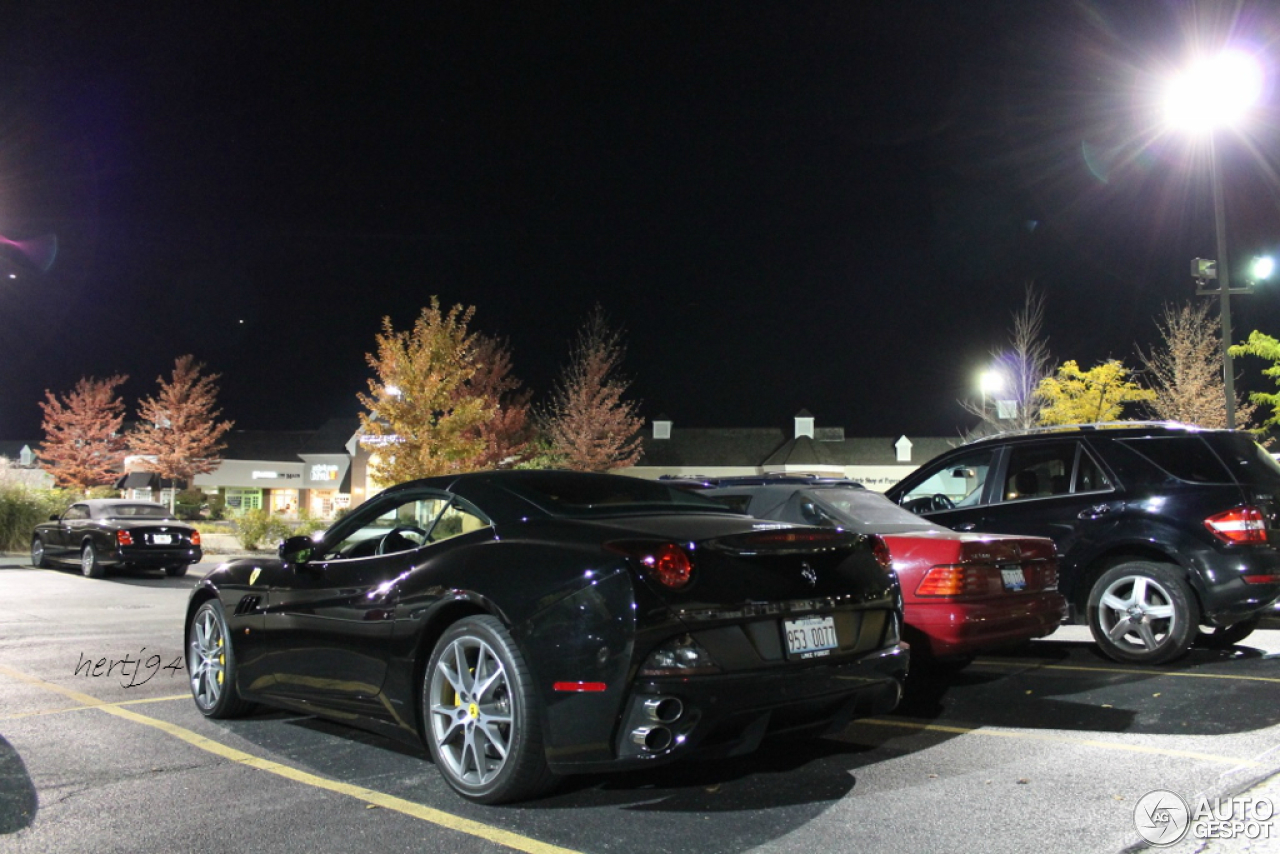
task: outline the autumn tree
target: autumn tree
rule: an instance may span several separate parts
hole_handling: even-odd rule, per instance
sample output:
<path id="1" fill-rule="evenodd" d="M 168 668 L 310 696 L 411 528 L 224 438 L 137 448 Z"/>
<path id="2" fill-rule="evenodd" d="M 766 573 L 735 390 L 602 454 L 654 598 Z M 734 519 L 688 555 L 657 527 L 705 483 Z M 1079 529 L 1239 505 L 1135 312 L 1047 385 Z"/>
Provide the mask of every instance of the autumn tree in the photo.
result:
<path id="1" fill-rule="evenodd" d="M 604 471 L 634 465 L 641 455 L 640 431 L 644 420 L 637 414 L 638 402 L 623 399 L 630 382 L 617 374 L 626 352 L 621 330 L 611 329 L 602 308 L 597 305 L 580 332 L 570 355 L 570 360 L 557 382 L 549 409 L 543 414 L 542 421 L 552 457 L 561 459 L 567 468 L 583 471 Z"/>
<path id="2" fill-rule="evenodd" d="M 218 467 L 225 444 L 220 440 L 233 425 L 232 421 L 218 420 L 222 410 L 217 405 L 219 374 L 203 374 L 205 366 L 189 354 L 177 357 L 171 378 L 157 377 L 158 390 L 154 397 L 145 397 L 138 404 L 138 423 L 127 437 L 130 453 L 141 458 L 139 468 L 155 472 L 163 478 L 190 483 L 196 475 L 210 472 Z M 169 502 L 172 510 L 173 493 Z"/>
<path id="3" fill-rule="evenodd" d="M 1009 430 L 1022 430 L 1038 426 L 1044 401 L 1037 392 L 1043 380 L 1053 375 L 1054 370 L 1043 329 L 1045 298 L 1032 285 L 1025 289 L 1023 308 L 1013 314 L 1013 325 L 1009 332 L 1008 348 L 992 350 L 992 372 L 999 377 L 1000 388 L 995 397 L 1012 404 L 1012 409 L 1003 411 L 997 406 L 989 406 L 985 398 L 981 403 L 961 400 L 961 406 L 981 420 L 969 434 L 971 438 Z"/>
<path id="4" fill-rule="evenodd" d="M 86 492 L 94 486 L 108 484 L 117 479 L 124 455 L 125 440 L 120 434 L 125 407 L 115 390 L 128 379 L 126 375 L 117 375 L 105 379 L 81 378 L 71 393 L 59 398 L 46 389 L 46 400 L 39 403 L 44 413 L 42 426 L 45 436 L 39 455 L 41 467 L 53 476 L 56 485 L 74 488 Z"/>
<path id="5" fill-rule="evenodd" d="M 1156 419 L 1182 422 L 1215 429 L 1226 428 L 1224 371 L 1220 340 L 1220 321 L 1209 312 L 1210 302 L 1187 303 L 1178 308 L 1165 304 L 1160 320 L 1155 321 L 1162 340 L 1148 351 L 1137 348 L 1149 388 L 1157 395 L 1146 405 Z M 1237 396 L 1236 414 L 1238 423 L 1246 426 L 1252 419 L 1257 404 L 1243 402 L 1242 396 Z"/>
<path id="6" fill-rule="evenodd" d="M 533 431 L 530 409 L 531 392 L 522 388 L 522 383 L 512 373 L 512 357 L 508 341 L 477 333 L 472 354 L 475 369 L 473 375 L 458 392 L 463 395 L 473 395 L 487 401 L 491 415 L 474 428 L 483 445 L 472 466 L 476 470 L 507 467 L 519 462 L 527 455 Z"/>
<path id="7" fill-rule="evenodd" d="M 1280 386 L 1280 340 L 1255 330 L 1251 332 L 1246 342 L 1229 347 L 1230 354 L 1234 357 L 1249 355 L 1271 361 L 1272 365 L 1261 372 Z M 1271 415 L 1260 425 L 1265 427 L 1280 426 L 1280 392 L 1252 392 L 1249 397 L 1255 406 L 1270 407 Z"/>
<path id="8" fill-rule="evenodd" d="M 377 376 L 369 380 L 369 393 L 357 395 L 367 412 L 361 413 L 362 446 L 372 452 L 372 477 L 380 484 L 391 485 L 413 479 L 474 469 L 486 446 L 483 426 L 495 415 L 490 397 L 477 394 L 469 385 L 477 371 L 478 335 L 468 330 L 475 308 L 455 305 L 446 314 L 441 311 L 438 298 L 433 296 L 428 307 L 424 307 L 411 330 L 396 331 L 389 317 L 383 317 L 382 332 L 376 336 L 377 354 L 366 354 L 366 360 Z"/>
<path id="9" fill-rule="evenodd" d="M 1039 419 L 1042 425 L 1056 425 L 1114 421 L 1119 420 L 1125 403 L 1149 401 L 1155 398 L 1155 392 L 1143 388 L 1128 378 L 1131 372 L 1120 361 L 1111 359 L 1087 371 L 1082 371 L 1073 359 L 1060 366 L 1055 376 L 1045 378 L 1036 391 L 1043 403 Z"/>

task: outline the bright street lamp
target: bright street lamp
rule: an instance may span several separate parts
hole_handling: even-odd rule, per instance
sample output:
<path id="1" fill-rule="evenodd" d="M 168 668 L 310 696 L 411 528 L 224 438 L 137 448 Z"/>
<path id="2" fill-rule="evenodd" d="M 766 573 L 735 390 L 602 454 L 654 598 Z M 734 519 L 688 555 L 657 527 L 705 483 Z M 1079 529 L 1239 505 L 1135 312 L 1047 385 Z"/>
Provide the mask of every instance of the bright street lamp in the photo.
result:
<path id="1" fill-rule="evenodd" d="M 1263 80 L 1262 68 L 1255 58 L 1240 50 L 1227 50 L 1215 56 L 1197 63 L 1172 81 L 1166 93 L 1165 103 L 1166 117 L 1171 126 L 1208 135 L 1208 151 L 1215 220 L 1217 254 L 1215 276 L 1219 286 L 1216 291 L 1203 289 L 1203 279 L 1198 294 L 1219 294 L 1226 420 L 1227 429 L 1235 428 L 1235 401 L 1233 367 L 1229 349 L 1231 337 L 1230 294 L 1249 293 L 1248 287 L 1233 291 L 1230 286 L 1222 182 L 1214 137 L 1218 128 L 1234 126 L 1261 95 Z"/>
<path id="2" fill-rule="evenodd" d="M 984 370 L 979 377 L 979 385 L 982 396 L 982 409 L 983 417 L 986 417 L 987 400 L 989 396 L 1004 389 L 1004 377 L 1002 373 L 994 370 Z"/>

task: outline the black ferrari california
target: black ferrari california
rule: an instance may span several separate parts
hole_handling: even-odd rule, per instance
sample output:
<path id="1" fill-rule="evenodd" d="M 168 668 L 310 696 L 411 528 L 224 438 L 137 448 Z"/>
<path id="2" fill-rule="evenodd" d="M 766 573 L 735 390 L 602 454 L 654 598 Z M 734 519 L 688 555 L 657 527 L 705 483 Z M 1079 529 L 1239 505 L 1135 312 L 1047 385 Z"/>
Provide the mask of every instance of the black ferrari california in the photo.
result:
<path id="1" fill-rule="evenodd" d="M 321 715 L 427 748 L 446 781 L 463 797 L 487 804 L 530 798 L 547 790 L 560 775 L 636 768 L 689 756 L 745 753 L 774 731 L 828 733 L 857 716 L 884 713 L 898 704 L 909 656 L 900 639 L 902 598 L 883 542 L 873 536 L 753 520 L 706 499 L 650 480 L 559 471 L 503 471 L 427 479 L 392 487 L 360 506 L 318 538 L 294 537 L 280 544 L 278 559 L 239 559 L 217 566 L 193 591 L 186 618 L 187 661 L 194 701 L 203 714 L 217 718 L 243 714 L 256 702 Z"/>
<path id="2" fill-rule="evenodd" d="M 100 579 L 109 567 L 124 566 L 144 568 L 163 568 L 167 575 L 177 577 L 185 575 L 190 565 L 202 560 L 201 536 L 193 526 L 177 520 L 169 509 L 159 503 L 142 500 L 112 499 L 92 499 L 77 502 L 64 512 L 35 527 L 31 541 L 31 562 L 38 568 L 57 563 L 78 565 L 85 576 Z"/>

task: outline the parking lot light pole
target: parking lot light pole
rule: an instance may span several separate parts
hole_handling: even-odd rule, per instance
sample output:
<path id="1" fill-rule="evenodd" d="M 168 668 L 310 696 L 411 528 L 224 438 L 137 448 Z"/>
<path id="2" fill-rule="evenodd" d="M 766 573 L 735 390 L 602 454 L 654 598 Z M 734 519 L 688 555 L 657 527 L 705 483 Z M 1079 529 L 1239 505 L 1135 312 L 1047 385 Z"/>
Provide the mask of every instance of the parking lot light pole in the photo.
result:
<path id="1" fill-rule="evenodd" d="M 1230 284 L 1226 237 L 1224 196 L 1219 163 L 1216 151 L 1214 134 L 1211 129 L 1209 140 L 1209 152 L 1212 192 L 1214 208 L 1219 291 L 1225 407 L 1227 429 L 1235 429 L 1235 408 L 1234 373 L 1230 347 L 1231 341 Z"/>
<path id="2" fill-rule="evenodd" d="M 1262 69 L 1255 58 L 1239 50 L 1226 50 L 1211 58 L 1198 62 L 1171 82 L 1165 99 L 1166 117 L 1172 126 L 1207 134 L 1210 178 L 1215 220 L 1217 293 L 1219 297 L 1226 422 L 1228 429 L 1235 428 L 1235 399 L 1232 360 L 1229 350 L 1231 340 L 1230 287 L 1226 234 L 1224 195 L 1216 143 L 1216 131 L 1237 121 L 1259 97 L 1262 89 Z M 1208 295 L 1216 292 L 1204 290 L 1202 277 L 1199 293 Z M 1248 293 L 1246 287 L 1234 293 Z"/>

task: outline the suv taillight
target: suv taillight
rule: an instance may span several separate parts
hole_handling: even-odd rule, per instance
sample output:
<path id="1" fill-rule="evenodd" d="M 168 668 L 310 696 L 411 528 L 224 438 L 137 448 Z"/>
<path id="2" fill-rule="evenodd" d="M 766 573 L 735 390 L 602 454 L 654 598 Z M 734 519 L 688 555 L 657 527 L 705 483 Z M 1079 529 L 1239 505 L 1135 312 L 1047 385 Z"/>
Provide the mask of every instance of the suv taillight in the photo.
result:
<path id="1" fill-rule="evenodd" d="M 1204 523 L 1207 529 L 1220 539 L 1230 544 L 1267 543 L 1266 525 L 1262 514 L 1256 507 L 1242 506 L 1206 519 Z"/>

